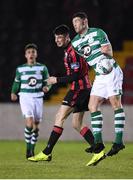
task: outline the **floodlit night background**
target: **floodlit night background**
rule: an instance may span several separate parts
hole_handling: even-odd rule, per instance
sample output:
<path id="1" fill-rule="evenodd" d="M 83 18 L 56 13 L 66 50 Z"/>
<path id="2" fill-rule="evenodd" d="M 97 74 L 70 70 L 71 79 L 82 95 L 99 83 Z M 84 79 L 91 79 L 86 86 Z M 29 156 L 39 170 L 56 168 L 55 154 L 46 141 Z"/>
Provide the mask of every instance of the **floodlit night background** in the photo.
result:
<path id="1" fill-rule="evenodd" d="M 133 41 L 133 12 L 132 14 L 133 0 L 109 0 L 111 1 L 103 0 L 1 0 L 0 3 L 0 102 L 10 102 L 10 96 L 11 86 L 14 78 L 15 72 L 16 67 L 21 64 L 25 63 L 24 52 L 24 46 L 28 43 L 36 43 L 39 49 L 38 54 L 38 61 L 45 64 L 48 67 L 50 75 L 59 76 L 64 75 L 65 71 L 63 67 L 63 54 L 62 50 L 57 48 L 54 42 L 54 37 L 52 33 L 55 27 L 63 23 L 68 25 L 71 29 L 71 39 L 75 34 L 72 25 L 71 19 L 73 14 L 78 11 L 83 11 L 87 13 L 90 27 L 99 27 L 103 29 L 108 35 L 113 47 L 114 52 L 114 56 L 122 68 L 124 72 L 125 76 L 124 82 L 124 91 L 123 102 L 127 104 L 133 104 L 133 83 L 132 78 L 128 78 L 133 75 Z M 55 85 L 51 90 L 46 96 L 45 100 L 50 100 L 53 94 L 58 94 L 58 90 L 62 87 L 65 87 L 65 85 L 61 84 L 59 85 Z"/>

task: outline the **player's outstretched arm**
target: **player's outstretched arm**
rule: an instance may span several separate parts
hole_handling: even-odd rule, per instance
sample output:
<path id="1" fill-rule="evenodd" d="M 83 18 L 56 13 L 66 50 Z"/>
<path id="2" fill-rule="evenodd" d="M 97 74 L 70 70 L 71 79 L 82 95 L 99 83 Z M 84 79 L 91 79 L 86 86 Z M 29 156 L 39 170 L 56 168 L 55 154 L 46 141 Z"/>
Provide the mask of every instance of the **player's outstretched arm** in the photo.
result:
<path id="1" fill-rule="evenodd" d="M 47 86 L 45 86 L 42 88 L 44 93 L 46 93 L 51 89 Z"/>
<path id="2" fill-rule="evenodd" d="M 58 83 L 57 82 L 57 77 L 52 76 L 45 80 L 47 83 L 47 85 L 50 85 Z"/>

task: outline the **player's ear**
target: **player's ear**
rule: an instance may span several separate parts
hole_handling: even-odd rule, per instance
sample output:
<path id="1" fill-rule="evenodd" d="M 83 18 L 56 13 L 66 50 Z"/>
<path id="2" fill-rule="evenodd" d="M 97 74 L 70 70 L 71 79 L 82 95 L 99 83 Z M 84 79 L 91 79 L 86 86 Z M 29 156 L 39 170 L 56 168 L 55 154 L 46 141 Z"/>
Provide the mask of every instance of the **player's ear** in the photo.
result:
<path id="1" fill-rule="evenodd" d="M 70 38 L 69 34 L 67 34 L 66 37 L 67 40 L 71 39 Z"/>
<path id="2" fill-rule="evenodd" d="M 83 23 L 85 26 L 88 25 L 88 19 L 86 17 L 83 21 Z"/>
<path id="3" fill-rule="evenodd" d="M 26 59 L 26 52 L 24 56 L 25 56 Z"/>
<path id="4" fill-rule="evenodd" d="M 27 55 L 25 51 L 25 55 L 24 55 L 27 60 Z"/>
<path id="5" fill-rule="evenodd" d="M 38 57 L 38 52 L 36 50 L 36 57 Z"/>

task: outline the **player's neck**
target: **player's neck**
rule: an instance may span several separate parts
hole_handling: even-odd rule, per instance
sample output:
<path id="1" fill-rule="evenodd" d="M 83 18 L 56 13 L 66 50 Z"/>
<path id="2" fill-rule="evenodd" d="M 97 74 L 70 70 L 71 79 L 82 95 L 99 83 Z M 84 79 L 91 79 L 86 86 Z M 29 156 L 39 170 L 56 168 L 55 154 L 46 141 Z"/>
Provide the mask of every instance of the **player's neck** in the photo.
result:
<path id="1" fill-rule="evenodd" d="M 88 27 L 85 28 L 85 30 L 84 28 L 80 34 L 81 37 L 85 36 L 88 30 Z"/>
<path id="2" fill-rule="evenodd" d="M 36 64 L 36 61 L 32 62 L 28 62 L 26 63 L 30 66 L 32 66 Z"/>
<path id="3" fill-rule="evenodd" d="M 65 43 L 63 48 L 66 49 L 68 49 L 66 48 L 70 45 L 71 41 L 70 39 Z"/>

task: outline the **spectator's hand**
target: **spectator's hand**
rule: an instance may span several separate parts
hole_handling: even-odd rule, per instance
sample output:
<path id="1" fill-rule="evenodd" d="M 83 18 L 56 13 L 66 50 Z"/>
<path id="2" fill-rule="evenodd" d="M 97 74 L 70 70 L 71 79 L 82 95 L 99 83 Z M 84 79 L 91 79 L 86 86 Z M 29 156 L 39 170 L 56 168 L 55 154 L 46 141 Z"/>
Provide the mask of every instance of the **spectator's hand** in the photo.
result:
<path id="1" fill-rule="evenodd" d="M 46 93 L 49 91 L 49 88 L 46 86 L 43 87 L 43 92 Z"/>
<path id="2" fill-rule="evenodd" d="M 48 86 L 49 85 L 56 84 L 57 82 L 57 77 L 52 76 L 50 77 L 46 80 Z"/>
<path id="3" fill-rule="evenodd" d="M 11 94 L 11 99 L 12 101 L 16 101 L 18 98 L 16 94 L 12 93 Z"/>

